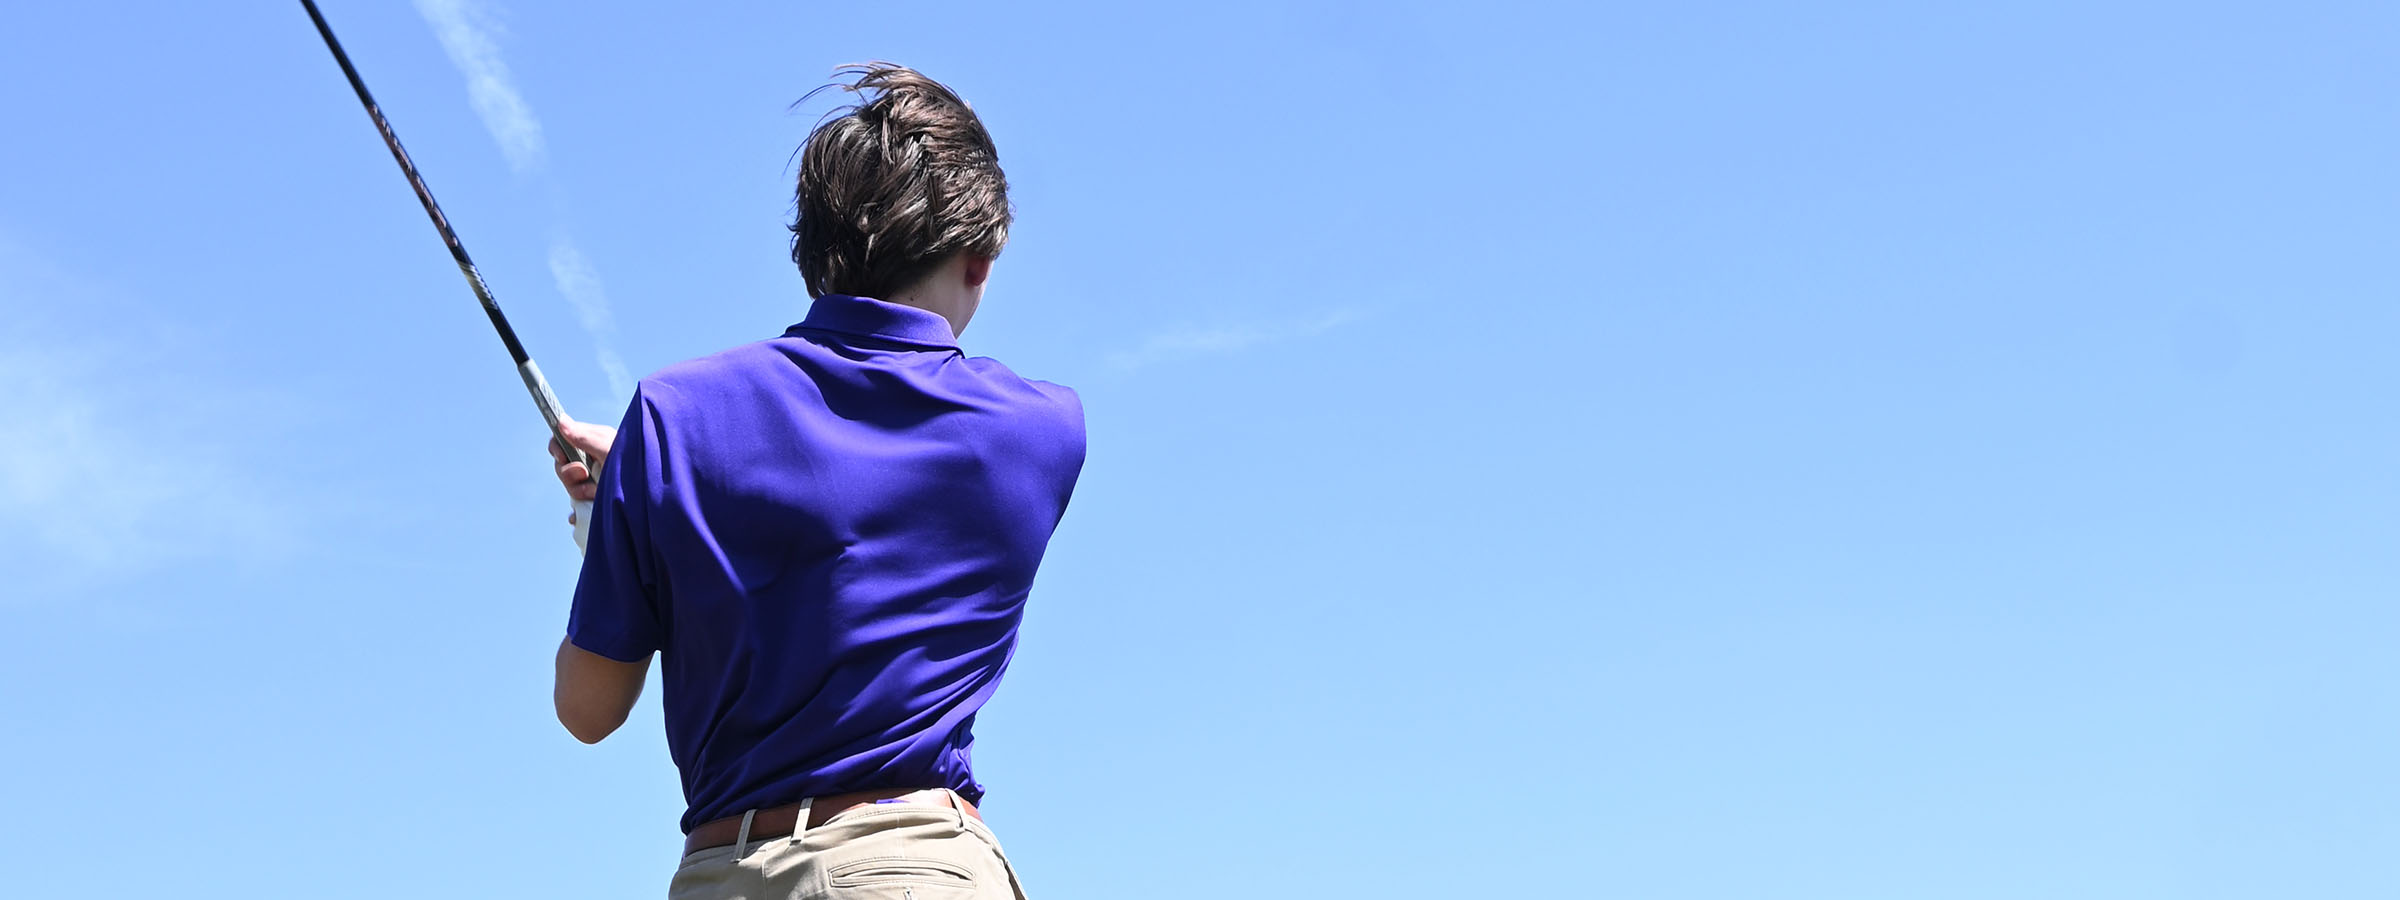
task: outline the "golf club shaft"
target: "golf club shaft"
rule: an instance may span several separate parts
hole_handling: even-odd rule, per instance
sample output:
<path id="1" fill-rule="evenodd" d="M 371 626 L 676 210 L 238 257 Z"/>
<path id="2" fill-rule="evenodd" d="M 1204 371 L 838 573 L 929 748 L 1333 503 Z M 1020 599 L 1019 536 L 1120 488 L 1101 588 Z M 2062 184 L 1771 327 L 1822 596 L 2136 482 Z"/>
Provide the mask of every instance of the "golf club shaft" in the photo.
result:
<path id="1" fill-rule="evenodd" d="M 572 462 L 588 462 L 583 453 L 568 442 L 564 436 L 560 406 L 546 379 L 520 342 L 477 269 L 391 127 L 313 0 L 300 0 L 408 180 L 515 363 L 528 391 L 567 459 Z"/>

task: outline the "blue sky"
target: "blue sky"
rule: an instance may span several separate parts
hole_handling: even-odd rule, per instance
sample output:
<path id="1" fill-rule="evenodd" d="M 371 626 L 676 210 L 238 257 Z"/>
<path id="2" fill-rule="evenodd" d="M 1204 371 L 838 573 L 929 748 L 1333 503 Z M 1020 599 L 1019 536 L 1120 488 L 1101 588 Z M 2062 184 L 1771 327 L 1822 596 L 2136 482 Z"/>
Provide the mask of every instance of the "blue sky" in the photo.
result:
<path id="1" fill-rule="evenodd" d="M 1000 143 L 1020 218 L 967 348 L 1083 391 L 1091 462 L 1035 592 L 1016 666 L 977 730 L 990 816 L 1036 897 L 2388 897 L 2398 891 L 2400 630 L 2399 378 L 2400 87 L 2388 4 L 2061 4 L 1295 5 L 763 5 L 326 2 L 326 12 L 570 412 L 613 421 L 630 376 L 783 329 L 806 305 L 785 250 L 791 151 L 830 101 L 787 108 L 841 63 L 884 57 L 918 66 L 971 98 Z M 535 419 L 498 344 L 296 3 L 28 7 L 0 37 L 0 338 L 0 606 L 16 650 L 0 657 L 0 861 L 13 894 L 171 890 L 184 897 L 657 896 L 673 867 L 680 802 L 651 699 L 617 738 L 585 748 L 551 720 L 548 669 L 577 564 Z"/>

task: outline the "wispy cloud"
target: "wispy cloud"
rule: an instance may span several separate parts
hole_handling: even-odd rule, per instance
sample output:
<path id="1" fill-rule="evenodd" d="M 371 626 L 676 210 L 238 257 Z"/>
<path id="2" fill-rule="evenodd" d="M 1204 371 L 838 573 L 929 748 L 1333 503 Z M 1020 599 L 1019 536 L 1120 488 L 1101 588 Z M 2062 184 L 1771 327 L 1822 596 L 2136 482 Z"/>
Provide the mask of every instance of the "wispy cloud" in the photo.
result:
<path id="1" fill-rule="evenodd" d="M 448 55 L 467 80 L 472 105 L 514 169 L 525 173 L 540 168 L 544 158 L 542 127 L 515 86 L 508 68 L 501 57 L 496 36 L 503 31 L 486 8 L 472 0 L 416 0 L 415 6 L 432 27 Z"/>
<path id="2" fill-rule="evenodd" d="M 0 332 L 0 394 L 8 398 L 6 434 L 0 449 L 0 560 L 14 558 L 17 586 L 37 595 L 199 560 L 253 564 L 281 557 L 295 541 L 290 512 L 237 463 L 243 456 L 221 442 L 227 423 L 248 412 L 237 386 L 198 383 L 185 372 L 159 371 L 175 355 L 156 352 L 161 341 L 93 337 L 90 329 L 62 329 L 32 320 L 43 304 L 107 305 L 93 288 L 33 259 L 12 244 L 0 243 L 0 308 L 13 309 L 11 330 Z"/>
<path id="3" fill-rule="evenodd" d="M 548 264 L 559 292 L 566 297 L 575 308 L 582 324 L 594 339 L 599 364 L 609 381 L 615 396 L 621 398 L 630 397 L 634 389 L 633 380 L 623 362 L 611 347 L 615 332 L 613 316 L 598 275 L 578 248 L 565 237 L 555 238 L 549 251 Z"/>
<path id="4" fill-rule="evenodd" d="M 1355 310 L 1343 309 L 1312 318 L 1280 322 L 1208 326 L 1180 326 L 1150 336 L 1131 348 L 1110 354 L 1108 364 L 1121 369 L 1132 370 L 1156 364 L 1212 355 L 1230 354 L 1261 345 L 1313 337 L 1365 318 Z"/>

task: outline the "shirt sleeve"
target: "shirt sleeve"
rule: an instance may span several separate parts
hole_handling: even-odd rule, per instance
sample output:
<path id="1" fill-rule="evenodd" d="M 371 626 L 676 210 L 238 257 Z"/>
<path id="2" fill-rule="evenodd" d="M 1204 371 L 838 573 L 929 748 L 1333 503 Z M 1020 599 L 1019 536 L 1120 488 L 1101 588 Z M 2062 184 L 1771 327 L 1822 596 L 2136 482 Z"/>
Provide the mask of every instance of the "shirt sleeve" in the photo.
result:
<path id="1" fill-rule="evenodd" d="M 622 662 L 640 662 L 662 647 L 665 611 L 659 584 L 659 572 L 648 526 L 664 488 L 659 461 L 661 425 L 656 409 L 638 388 L 600 475 L 586 551 L 571 608 L 567 634 L 574 646 Z"/>

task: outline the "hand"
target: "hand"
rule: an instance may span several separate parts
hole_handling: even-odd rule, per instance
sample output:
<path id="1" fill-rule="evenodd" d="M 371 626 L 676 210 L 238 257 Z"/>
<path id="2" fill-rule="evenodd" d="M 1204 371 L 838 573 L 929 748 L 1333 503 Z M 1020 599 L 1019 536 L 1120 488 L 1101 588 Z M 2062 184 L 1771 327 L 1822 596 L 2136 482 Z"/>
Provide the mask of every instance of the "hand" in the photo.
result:
<path id="1" fill-rule="evenodd" d="M 596 473 L 605 465 L 606 457 L 616 437 L 616 429 L 610 426 L 578 422 L 561 415 L 561 430 L 572 445 L 586 454 L 591 463 L 567 462 L 555 439 L 545 442 L 554 463 L 556 474 L 572 500 L 591 501 L 597 497 Z"/>

